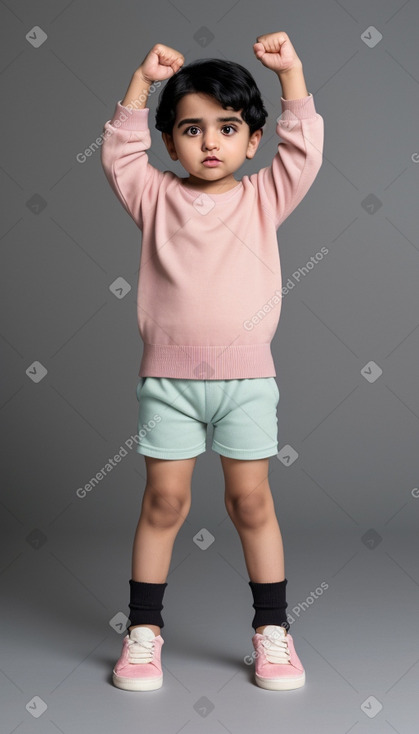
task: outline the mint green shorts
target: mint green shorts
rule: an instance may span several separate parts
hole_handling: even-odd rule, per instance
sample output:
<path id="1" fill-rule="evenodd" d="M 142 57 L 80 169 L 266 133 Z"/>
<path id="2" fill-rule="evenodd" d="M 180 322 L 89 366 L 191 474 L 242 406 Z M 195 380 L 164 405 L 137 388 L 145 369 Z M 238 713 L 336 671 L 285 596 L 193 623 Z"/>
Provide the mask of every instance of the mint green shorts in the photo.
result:
<path id="1" fill-rule="evenodd" d="M 147 456 L 171 460 L 192 458 L 206 451 L 207 424 L 213 424 L 212 450 L 226 457 L 248 460 L 269 457 L 278 454 L 277 427 L 277 409 L 280 393 L 274 377 L 221 380 L 201 380 L 145 376 L 140 378 L 136 390 L 139 405 L 137 442 L 136 451 Z"/>

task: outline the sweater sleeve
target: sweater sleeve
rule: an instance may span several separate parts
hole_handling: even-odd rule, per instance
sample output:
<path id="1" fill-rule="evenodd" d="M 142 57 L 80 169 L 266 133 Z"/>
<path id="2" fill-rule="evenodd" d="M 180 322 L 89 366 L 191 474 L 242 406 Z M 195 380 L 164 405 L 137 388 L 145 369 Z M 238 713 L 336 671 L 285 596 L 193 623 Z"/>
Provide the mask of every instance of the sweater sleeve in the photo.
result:
<path id="1" fill-rule="evenodd" d="M 316 112 L 312 93 L 310 96 L 294 100 L 286 100 L 281 96 L 282 114 L 277 120 L 276 133 L 285 142 L 280 142 L 271 166 L 261 169 L 257 175 L 259 194 L 262 205 L 274 218 L 277 229 L 302 200 L 314 181 L 321 166 L 323 157 L 324 123 L 323 118 Z"/>
<path id="2" fill-rule="evenodd" d="M 141 230 L 143 226 L 143 212 L 147 210 L 154 199 L 153 195 L 159 187 L 164 174 L 149 163 L 146 151 L 151 145 L 151 138 L 148 123 L 149 108 L 130 110 L 117 101 L 112 119 L 106 122 L 103 129 L 103 140 L 101 150 L 101 161 L 107 180 L 121 203 Z"/>

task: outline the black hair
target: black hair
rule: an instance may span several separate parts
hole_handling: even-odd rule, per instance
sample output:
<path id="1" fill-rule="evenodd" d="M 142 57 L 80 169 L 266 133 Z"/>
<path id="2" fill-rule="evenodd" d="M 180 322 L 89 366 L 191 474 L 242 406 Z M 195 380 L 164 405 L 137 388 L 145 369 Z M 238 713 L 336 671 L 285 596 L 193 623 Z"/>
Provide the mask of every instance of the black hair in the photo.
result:
<path id="1" fill-rule="evenodd" d="M 157 130 L 171 134 L 176 116 L 176 107 L 181 98 L 188 93 L 205 93 L 215 98 L 223 108 L 231 107 L 236 111 L 242 110 L 242 118 L 248 124 L 251 134 L 264 126 L 268 113 L 264 106 L 260 92 L 252 75 L 246 68 L 235 62 L 212 58 L 197 60 L 183 67 L 170 78 L 160 94 L 155 116 L 155 126 Z"/>

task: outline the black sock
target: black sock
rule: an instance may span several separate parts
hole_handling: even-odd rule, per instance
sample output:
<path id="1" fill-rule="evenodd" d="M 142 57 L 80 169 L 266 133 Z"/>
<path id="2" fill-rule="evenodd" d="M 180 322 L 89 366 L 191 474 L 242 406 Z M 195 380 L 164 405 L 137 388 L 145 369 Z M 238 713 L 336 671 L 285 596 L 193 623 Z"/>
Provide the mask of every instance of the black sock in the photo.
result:
<path id="1" fill-rule="evenodd" d="M 253 596 L 255 613 L 252 623 L 252 627 L 256 630 L 259 626 L 274 625 L 282 626 L 288 631 L 290 627 L 289 623 L 287 622 L 286 609 L 288 605 L 286 601 L 286 592 L 287 578 L 282 581 L 270 583 L 260 583 L 249 581 Z"/>
<path id="2" fill-rule="evenodd" d="M 137 582 L 131 579 L 129 582 L 130 586 L 130 617 L 131 626 L 145 624 L 156 625 L 163 629 L 164 623 L 161 614 L 163 607 L 162 601 L 167 583 L 156 584 L 158 583 Z"/>

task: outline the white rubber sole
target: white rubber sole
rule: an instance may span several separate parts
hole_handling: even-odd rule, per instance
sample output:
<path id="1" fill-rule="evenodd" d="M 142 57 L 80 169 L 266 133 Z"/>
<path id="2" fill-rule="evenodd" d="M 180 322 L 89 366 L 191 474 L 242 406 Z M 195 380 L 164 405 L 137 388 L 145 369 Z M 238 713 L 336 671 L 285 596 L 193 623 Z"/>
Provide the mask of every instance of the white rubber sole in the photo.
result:
<path id="1" fill-rule="evenodd" d="M 290 690 L 299 688 L 304 686 L 306 677 L 304 671 L 303 675 L 298 678 L 282 679 L 268 679 L 262 678 L 255 673 L 255 680 L 258 686 L 267 690 Z"/>
<path id="2" fill-rule="evenodd" d="M 118 676 L 114 671 L 112 679 L 115 686 L 120 689 L 130 691 L 147 691 L 161 689 L 163 681 L 163 676 L 162 676 L 148 680 L 131 679 Z"/>

